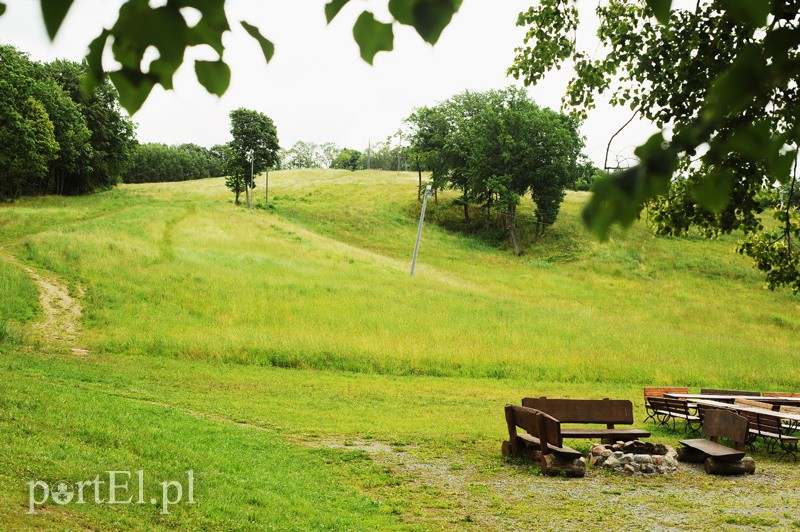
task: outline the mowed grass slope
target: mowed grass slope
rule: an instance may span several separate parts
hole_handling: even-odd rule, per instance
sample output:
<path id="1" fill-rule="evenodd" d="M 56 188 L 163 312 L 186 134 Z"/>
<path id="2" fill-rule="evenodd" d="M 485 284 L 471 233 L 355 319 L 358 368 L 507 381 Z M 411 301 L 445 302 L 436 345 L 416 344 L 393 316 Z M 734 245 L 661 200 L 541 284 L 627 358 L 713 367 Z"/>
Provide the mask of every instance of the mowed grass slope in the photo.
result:
<path id="1" fill-rule="evenodd" d="M 734 253 L 734 237 L 718 240 L 654 238 L 641 226 L 602 245 L 584 232 L 578 216 L 586 195 L 569 193 L 558 222 L 542 242 L 530 245 L 522 259 L 479 238 L 466 237 L 432 224 L 426 226 L 417 277 L 410 279 L 407 272 L 416 229 L 415 175 L 402 173 L 306 171 L 272 174 L 272 205 L 253 214 L 233 206 L 221 180 L 125 187 L 76 202 L 75 208 L 63 200 L 36 200 L 37 205 L 1 209 L 0 218 L 20 258 L 88 288 L 85 343 L 98 352 L 157 355 L 303 368 L 307 367 L 378 373 L 523 378 L 581 382 L 594 381 L 760 387 L 800 387 L 798 340 L 800 336 L 800 299 L 785 292 L 767 292 L 752 265 Z M 456 210 L 444 194 L 438 216 L 452 225 Z M 39 210 L 53 223 L 31 222 L 31 211 Z M 36 230 L 23 237 L 27 226 Z"/>

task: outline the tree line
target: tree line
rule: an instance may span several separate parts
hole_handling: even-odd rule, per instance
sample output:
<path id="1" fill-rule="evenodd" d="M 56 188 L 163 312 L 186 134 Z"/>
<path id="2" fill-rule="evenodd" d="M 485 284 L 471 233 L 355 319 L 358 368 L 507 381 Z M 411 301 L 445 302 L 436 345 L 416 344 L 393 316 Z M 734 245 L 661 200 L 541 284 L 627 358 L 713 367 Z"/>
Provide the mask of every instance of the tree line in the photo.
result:
<path id="1" fill-rule="evenodd" d="M 13 199 L 23 195 L 51 194 L 74 195 L 110 187 L 116 184 L 135 146 L 134 124 L 120 110 L 117 91 L 108 81 L 101 82 L 91 92 L 83 89 L 86 65 L 64 60 L 42 63 L 31 60 L 28 55 L 10 46 L 0 46 L 0 165 L 0 199 Z"/>
<path id="2" fill-rule="evenodd" d="M 148 143 L 136 145 L 129 163 L 122 174 L 122 182 L 130 183 L 172 182 L 225 176 L 227 171 L 226 166 L 226 151 L 224 145 L 217 145 L 210 149 L 192 143 L 175 146 L 170 146 L 160 143 Z"/>

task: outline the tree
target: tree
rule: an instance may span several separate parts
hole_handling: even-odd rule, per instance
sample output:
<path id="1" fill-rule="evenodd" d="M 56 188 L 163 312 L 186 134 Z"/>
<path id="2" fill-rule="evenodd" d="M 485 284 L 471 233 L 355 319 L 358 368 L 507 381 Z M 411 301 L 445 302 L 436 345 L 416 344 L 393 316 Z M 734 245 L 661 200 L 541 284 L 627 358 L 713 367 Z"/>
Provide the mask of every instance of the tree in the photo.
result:
<path id="1" fill-rule="evenodd" d="M 271 119 L 262 113 L 256 111 L 240 108 L 230 112 L 232 140 L 230 147 L 230 158 L 231 164 L 229 168 L 235 179 L 245 179 L 245 189 L 250 207 L 250 190 L 255 186 L 252 180 L 252 175 L 267 171 L 266 198 L 268 203 L 268 170 L 278 164 L 279 144 L 276 127 Z M 240 191 L 237 184 L 235 191 L 237 204 Z"/>
<path id="2" fill-rule="evenodd" d="M 739 251 L 752 257 L 765 274 L 769 288 L 788 285 L 800 293 L 800 217 L 790 201 L 774 214 L 780 228 L 765 231 L 758 194 L 776 182 L 796 192 L 796 162 L 800 131 L 798 123 L 798 76 L 800 72 L 800 3 L 793 0 L 699 0 L 689 9 L 672 9 L 670 0 L 602 1 L 596 9 L 600 22 L 598 31 L 605 53 L 596 59 L 578 46 L 575 37 L 580 22 L 575 0 L 544 0 L 520 15 L 519 24 L 529 27 L 524 46 L 519 49 L 510 73 L 530 84 L 538 82 L 550 70 L 569 60 L 577 73 L 568 88 L 564 103 L 580 115 L 593 106 L 598 94 L 610 92 L 612 102 L 626 106 L 665 129 L 635 150 L 641 164 L 598 181 L 583 215 L 592 231 L 605 238 L 612 224 L 631 225 L 646 205 L 654 212 L 659 234 L 681 234 L 693 226 L 710 235 L 740 230 L 746 232 Z"/>
<path id="3" fill-rule="evenodd" d="M 410 153 L 418 173 L 418 200 L 421 200 L 423 184 L 422 179 L 422 170 L 430 170 L 435 161 L 438 151 L 442 149 L 448 130 L 447 120 L 439 110 L 426 107 L 416 109 L 406 120 L 406 124 L 410 127 Z"/>
<path id="4" fill-rule="evenodd" d="M 345 148 L 340 150 L 336 157 L 332 162 L 330 168 L 338 169 L 354 171 L 360 169 L 360 161 L 363 154 L 357 150 Z"/>
<path id="5" fill-rule="evenodd" d="M 192 144 L 185 144 L 178 146 L 170 146 L 154 143 L 136 145 L 131 162 L 126 169 L 122 177 L 125 183 L 170 182 L 181 181 L 223 176 L 226 172 L 225 165 L 225 155 L 221 150 L 220 146 L 215 147 L 214 151 Z"/>
<path id="6" fill-rule="evenodd" d="M 79 172 L 65 175 L 60 193 L 69 194 L 79 194 L 114 186 L 119 182 L 136 145 L 135 127 L 131 120 L 121 112 L 119 101 L 119 95 L 114 87 L 107 80 L 97 84 L 92 91 L 86 91 L 83 83 L 88 66 L 64 60 L 58 60 L 46 65 L 47 75 L 51 78 L 65 91 L 80 110 L 90 134 L 89 143 L 92 149 Z"/>
<path id="7" fill-rule="evenodd" d="M 323 167 L 323 160 L 320 150 L 320 146 L 312 142 L 298 141 L 288 150 L 281 152 L 281 168 L 286 169 L 311 169 Z"/>
<path id="8" fill-rule="evenodd" d="M 90 87 L 99 83 L 106 75 L 104 64 L 104 53 L 109 44 L 114 60 L 120 64 L 120 68 L 107 74 L 119 91 L 123 106 L 132 114 L 139 109 L 157 84 L 168 90 L 173 88 L 173 76 L 184 60 L 187 47 L 208 45 L 219 55 L 216 61 L 197 60 L 194 66 L 198 81 L 212 94 L 223 95 L 230 84 L 231 71 L 223 59 L 224 48 L 223 37 L 231 29 L 225 9 L 225 0 L 169 0 L 156 8 L 147 0 L 129 0 L 120 7 L 117 21 L 93 40 L 86 58 L 89 68 L 87 81 Z M 353 36 L 360 49 L 362 58 L 371 65 L 378 51 L 392 51 L 394 38 L 393 23 L 412 26 L 425 41 L 434 45 L 461 5 L 461 0 L 387 0 L 388 11 L 394 19 L 388 23 L 378 21 L 371 12 L 363 10 L 353 27 Z M 58 2 L 40 0 L 45 26 L 51 39 L 55 38 L 73 2 L 69 0 Z M 240 21 L 244 30 L 257 41 L 268 63 L 275 53 L 275 45 L 262 35 L 258 28 L 245 21 Z M 329 24 L 351 0 L 331 0 L 323 8 Z M 198 23 L 190 25 L 184 15 L 185 7 L 199 11 L 201 17 Z M 158 58 L 146 67 L 145 52 L 151 47 L 158 49 Z M 5 10 L 5 4 L 0 2 L 0 16 Z"/>
<path id="9" fill-rule="evenodd" d="M 526 92 L 516 89 L 500 90 L 488 100 L 502 99 L 504 105 L 489 105 L 473 118 L 472 130 L 468 136 L 466 177 L 474 197 L 482 198 L 488 212 L 493 204 L 507 216 L 509 235 L 515 254 L 520 255 L 521 251 L 516 232 L 516 211 L 522 196 L 530 194 L 536 205 L 536 215 L 539 222 L 550 225 L 555 222 L 563 200 L 565 187 L 575 174 L 583 143 L 579 130 L 580 122 L 576 119 L 539 106 L 527 98 Z"/>

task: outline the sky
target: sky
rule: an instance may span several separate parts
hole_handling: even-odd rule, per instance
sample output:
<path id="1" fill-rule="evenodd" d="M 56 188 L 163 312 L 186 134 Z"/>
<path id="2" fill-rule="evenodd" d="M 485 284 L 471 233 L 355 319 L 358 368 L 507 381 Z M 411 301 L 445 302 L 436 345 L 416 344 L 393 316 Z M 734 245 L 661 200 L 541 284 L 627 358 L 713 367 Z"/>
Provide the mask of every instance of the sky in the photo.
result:
<path id="1" fill-rule="evenodd" d="M 231 87 L 222 98 L 210 95 L 197 83 L 192 66 L 195 59 L 217 59 L 210 48 L 189 49 L 186 62 L 177 73 L 173 92 L 157 87 L 141 110 L 134 115 L 139 141 L 175 144 L 190 142 L 210 147 L 230 140 L 228 113 L 240 106 L 264 112 L 276 122 L 282 147 L 288 147 L 299 140 L 321 143 L 331 141 L 341 146 L 360 149 L 395 132 L 415 107 L 433 104 L 465 90 L 485 90 L 522 84 L 505 75 L 513 61 L 515 48 L 522 45 L 525 29 L 516 27 L 517 14 L 528 7 L 532 0 L 466 0 L 435 47 L 423 42 L 411 27 L 395 25 L 395 51 L 376 55 L 374 67 L 363 62 L 352 36 L 352 24 L 364 8 L 371 9 L 379 20 L 390 21 L 385 0 L 352 1 L 329 26 L 324 17 L 325 0 L 227 0 L 227 12 L 233 31 L 225 36 L 225 59 L 232 68 Z M 115 20 L 121 0 L 76 0 L 54 42 L 45 33 L 38 0 L 8 0 L 7 13 L 0 18 L 0 43 L 11 44 L 42 61 L 64 58 L 80 61 L 92 39 Z M 627 108 L 615 108 L 601 101 L 583 125 L 587 155 L 601 167 L 610 136 L 631 117 Z M 571 73 L 569 68 L 554 72 L 527 92 L 540 105 L 558 109 Z M 651 124 L 636 120 L 613 142 L 611 156 L 630 157 L 632 149 L 656 130 Z M 578 4 L 587 23 L 578 36 L 581 47 L 596 50 L 593 10 L 597 0 L 584 0 Z M 237 23 L 243 19 L 257 26 L 276 46 L 275 58 L 267 65 L 256 42 Z"/>

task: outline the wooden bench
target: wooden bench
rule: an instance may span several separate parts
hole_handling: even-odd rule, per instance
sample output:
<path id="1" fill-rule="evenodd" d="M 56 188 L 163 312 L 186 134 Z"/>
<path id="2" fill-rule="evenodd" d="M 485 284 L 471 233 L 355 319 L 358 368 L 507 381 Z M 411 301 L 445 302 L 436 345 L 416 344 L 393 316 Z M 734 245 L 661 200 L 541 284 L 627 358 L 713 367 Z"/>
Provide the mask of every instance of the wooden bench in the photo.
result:
<path id="1" fill-rule="evenodd" d="M 731 411 L 719 409 L 703 409 L 703 415 L 702 434 L 710 439 L 703 438 L 679 441 L 683 446 L 679 451 L 679 460 L 686 462 L 704 462 L 706 473 L 721 474 L 732 474 L 753 473 L 755 469 L 755 462 L 751 459 L 743 460 L 745 456 L 744 446 L 748 436 L 748 419 Z M 731 448 L 720 443 L 721 437 L 734 442 L 735 448 Z"/>
<path id="2" fill-rule="evenodd" d="M 666 425 L 672 420 L 673 430 L 677 430 L 677 421 L 682 419 L 685 423 L 684 428 L 684 432 L 698 432 L 701 425 L 701 420 L 695 408 L 690 407 L 689 402 L 683 399 L 677 399 L 665 397 L 660 398 L 654 397 L 650 397 L 650 403 L 656 420 L 662 425 Z"/>
<path id="3" fill-rule="evenodd" d="M 647 415 L 644 421 L 651 420 L 655 422 L 658 422 L 650 402 L 650 398 L 663 398 L 665 393 L 678 393 L 689 394 L 689 387 L 646 387 L 644 390 L 644 403 Z"/>
<path id="4" fill-rule="evenodd" d="M 701 388 L 701 395 L 717 395 L 740 396 L 761 396 L 761 392 L 751 391 L 726 390 L 722 389 L 717 389 Z"/>
<path id="5" fill-rule="evenodd" d="M 566 458 L 578 458 L 582 456 L 580 452 L 564 446 L 558 421 L 553 422 L 549 420 L 540 421 L 539 419 L 543 413 L 534 409 L 515 405 L 506 405 L 505 413 L 509 436 L 509 452 L 503 454 L 518 457 L 532 456 L 537 451 L 543 454 L 555 453 Z M 526 433 L 518 433 L 517 428 L 524 429 Z M 543 447 L 542 440 L 548 444 Z M 541 428 L 540 423 L 546 423 Z M 544 433 L 544 438 L 539 437 Z"/>
<path id="6" fill-rule="evenodd" d="M 556 419 L 562 424 L 601 424 L 606 425 L 606 429 L 592 428 L 560 428 L 561 438 L 601 439 L 613 442 L 618 441 L 628 441 L 651 437 L 651 432 L 637 429 L 618 429 L 615 425 L 630 425 L 634 424 L 633 413 L 633 406 L 630 400 L 620 400 L 552 399 L 542 398 L 525 398 L 521 401 L 524 407 L 531 408 L 538 410 Z"/>
<path id="7" fill-rule="evenodd" d="M 502 451 L 504 456 L 527 457 L 539 460 L 542 473 L 550 476 L 563 475 L 570 477 L 584 477 L 586 466 L 581 453 L 571 448 L 564 446 L 559 421 L 538 410 L 515 405 L 506 405 L 505 414 L 509 436 L 509 441 L 503 443 Z M 522 428 L 527 433 L 518 433 L 516 428 Z"/>
<path id="8" fill-rule="evenodd" d="M 789 434 L 793 429 L 784 425 L 784 420 L 780 417 L 779 413 L 763 412 L 742 409 L 739 413 L 749 421 L 749 433 L 748 444 L 752 447 L 756 439 L 760 437 L 766 441 L 769 452 L 774 452 L 777 445 L 784 451 L 779 460 L 787 456 L 791 456 L 796 463 L 797 459 L 798 445 L 800 438 Z"/>

